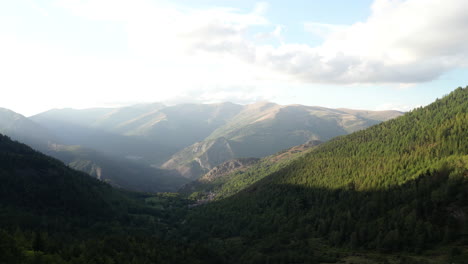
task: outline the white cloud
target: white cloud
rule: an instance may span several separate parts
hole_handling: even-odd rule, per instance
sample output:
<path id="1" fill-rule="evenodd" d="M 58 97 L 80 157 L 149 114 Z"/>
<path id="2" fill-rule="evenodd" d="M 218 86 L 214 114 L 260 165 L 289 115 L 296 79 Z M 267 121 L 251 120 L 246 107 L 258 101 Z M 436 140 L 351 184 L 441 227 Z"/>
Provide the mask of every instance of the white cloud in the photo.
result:
<path id="1" fill-rule="evenodd" d="M 211 71 L 215 68 L 225 70 L 241 71 L 245 64 L 250 65 L 250 70 L 256 69 L 257 75 L 270 74 L 258 78 L 278 80 L 288 79 L 314 83 L 340 83 L 345 84 L 368 83 L 415 83 L 433 80 L 450 69 L 467 66 L 468 48 L 466 44 L 468 37 L 468 0 L 376 0 L 372 6 L 372 14 L 366 21 L 347 26 L 307 22 L 304 29 L 324 38 L 324 43 L 316 48 L 309 45 L 283 42 L 278 46 L 259 44 L 256 40 L 271 37 L 282 40 L 281 36 L 282 26 L 273 24 L 264 17 L 270 6 L 265 2 L 258 3 L 250 13 L 231 8 L 192 9 L 176 7 L 167 2 L 153 2 L 145 0 L 127 1 L 96 0 L 92 1 L 68 0 L 58 0 L 60 5 L 70 10 L 73 14 L 93 19 L 119 21 L 124 22 L 128 35 L 128 45 L 131 52 L 147 61 L 151 60 L 158 61 L 160 65 L 175 65 L 182 68 L 191 67 Z M 265 28 L 252 38 L 248 32 L 259 26 Z M 237 68 L 225 64 L 232 61 L 236 61 Z"/>
<path id="2" fill-rule="evenodd" d="M 313 22 L 307 22 L 305 23 L 304 24 L 304 30 L 318 36 L 322 38 L 326 38 L 330 36 L 331 34 L 344 31 L 350 26 L 342 25 L 338 25 L 321 23 Z"/>
<path id="3" fill-rule="evenodd" d="M 210 54 L 223 54 L 241 58 L 247 63 L 270 69 L 294 79 L 314 83 L 415 83 L 429 81 L 454 68 L 467 66 L 468 48 L 465 44 L 468 39 L 468 18 L 465 14 L 468 10 L 468 2 L 464 0 L 441 1 L 437 0 L 409 0 L 405 1 L 387 0 L 377 0 L 372 7 L 372 15 L 364 22 L 354 24 L 347 27 L 309 23 L 307 28 L 325 37 L 324 43 L 317 47 L 301 44 L 286 43 L 277 47 L 257 44 L 242 33 L 252 24 L 244 23 L 241 31 L 232 24 L 213 23 L 202 31 L 191 29 L 194 33 L 186 44 L 193 50 Z"/>

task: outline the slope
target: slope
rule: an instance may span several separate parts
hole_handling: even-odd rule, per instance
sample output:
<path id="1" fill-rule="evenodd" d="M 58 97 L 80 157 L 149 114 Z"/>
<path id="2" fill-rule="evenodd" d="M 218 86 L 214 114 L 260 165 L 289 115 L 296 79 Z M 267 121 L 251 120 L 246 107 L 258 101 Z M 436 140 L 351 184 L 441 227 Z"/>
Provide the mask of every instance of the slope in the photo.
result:
<path id="1" fill-rule="evenodd" d="M 118 134 L 102 129 L 80 124 L 76 124 L 72 117 L 67 118 L 66 114 L 63 115 L 63 119 L 49 116 L 48 112 L 36 116 L 30 117 L 33 121 L 46 128 L 57 136 L 61 144 L 66 145 L 76 145 L 97 150 L 101 153 L 113 155 L 122 158 L 127 158 L 138 159 L 148 165 L 164 160 L 176 149 L 169 148 L 142 138 L 134 136 L 127 136 Z"/>
<path id="2" fill-rule="evenodd" d="M 247 188 L 251 185 L 259 181 L 274 172 L 286 166 L 299 157 L 303 155 L 321 143 L 320 141 L 311 141 L 274 154 L 261 159 L 255 158 L 240 158 L 227 161 L 215 167 L 207 173 L 197 180 L 187 184 L 179 191 L 192 199 L 196 199 L 198 204 L 208 201 L 224 199 L 237 193 Z"/>
<path id="3" fill-rule="evenodd" d="M 159 192 L 173 192 L 188 181 L 175 172 L 151 167 L 143 163 L 110 155 L 105 155 L 94 150 L 78 146 L 70 146 L 55 144 L 50 144 L 48 150 L 42 152 L 57 158 L 66 163 L 72 168 L 86 173 L 110 184 L 115 187 L 121 188 L 129 190 L 154 193 Z"/>
<path id="4" fill-rule="evenodd" d="M 196 143 L 191 146 L 184 149 L 172 156 L 173 157 L 161 166 L 162 169 L 178 171 L 182 176 L 191 179 L 196 179 L 201 175 L 210 170 L 217 165 L 227 160 L 233 159 L 235 155 L 232 150 L 230 143 L 224 138 L 218 138 L 214 140 L 204 141 Z"/>
<path id="5" fill-rule="evenodd" d="M 181 149 L 205 138 L 216 129 L 241 110 L 242 106 L 230 103 L 214 104 L 186 104 L 171 106 L 165 106 L 155 103 L 156 104 L 136 105 L 127 107 L 106 109 L 105 108 L 77 110 L 71 109 L 55 109 L 30 117 L 35 121 L 56 134 L 68 145 L 80 145 L 97 150 L 104 153 L 110 153 L 124 157 L 138 157 L 149 165 L 160 165 L 173 154 Z"/>
<path id="6" fill-rule="evenodd" d="M 4 135 L 0 135 L 0 173 L 1 183 L 0 200 L 2 204 L 27 209 L 36 213 L 41 212 L 46 212 L 70 215 L 87 215 L 95 217 L 101 217 L 117 212 L 114 202 L 124 199 L 121 194 L 113 189 L 109 185 L 90 177 L 84 173 L 72 170 L 59 161 L 38 152 L 23 144 L 11 140 Z"/>
<path id="7" fill-rule="evenodd" d="M 381 252 L 411 252 L 419 254 L 425 250 L 449 245 L 459 252 L 466 252 L 466 238 L 468 227 L 468 97 L 468 88 L 459 88 L 447 96 L 424 108 L 417 109 L 403 116 L 346 136 L 340 137 L 325 143 L 234 196 L 193 209 L 185 230 L 192 236 L 200 232 L 205 232 L 229 244 L 240 238 L 244 246 L 239 247 L 240 261 L 250 263 L 252 259 L 265 261 L 293 257 L 294 262 L 318 261 L 313 257 L 314 249 L 308 245 L 318 238 L 335 247 L 374 250 Z M 449 255 L 448 246 L 438 254 Z"/>
<path id="8" fill-rule="evenodd" d="M 223 125 L 240 111 L 243 107 L 239 105 L 230 103 L 222 103 L 218 104 L 183 104 L 163 108 L 156 112 L 146 114 L 137 119 L 129 121 L 121 126 L 122 131 L 126 135 L 140 136 L 152 140 L 159 140 L 161 144 L 179 149 L 186 147 L 196 142 L 204 139 L 216 129 Z"/>
<path id="9" fill-rule="evenodd" d="M 187 203 L 175 197 L 161 195 L 151 196 L 120 191 L 103 182 L 90 177 L 84 173 L 73 170 L 57 160 L 40 153 L 23 144 L 10 140 L 7 136 L 0 135 L 0 220 L 0 263 L 44 264 L 49 263 L 65 264 L 82 263 L 205 263 L 210 259 L 217 261 L 216 256 L 206 249 L 196 245 L 185 245 L 170 237 L 165 239 L 166 234 L 175 233 L 170 223 L 174 221 L 171 217 L 180 218 Z M 157 208 L 143 201 L 158 201 Z M 179 212 L 171 212 L 173 207 L 179 208 Z"/>

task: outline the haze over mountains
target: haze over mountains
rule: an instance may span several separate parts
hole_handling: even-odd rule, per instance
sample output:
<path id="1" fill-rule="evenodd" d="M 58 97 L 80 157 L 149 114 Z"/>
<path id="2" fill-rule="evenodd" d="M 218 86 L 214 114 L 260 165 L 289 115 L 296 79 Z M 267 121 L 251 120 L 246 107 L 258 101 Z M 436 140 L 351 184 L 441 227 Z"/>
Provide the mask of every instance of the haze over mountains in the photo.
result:
<path id="1" fill-rule="evenodd" d="M 0 132 L 13 137 L 63 161 L 72 167 L 81 170 L 118 187 L 149 192 L 162 191 L 174 191 L 182 185 L 201 176 L 219 164 L 235 158 L 260 158 L 311 140 L 320 140 L 325 141 L 335 136 L 349 133 L 401 115 L 399 111 L 372 111 L 341 109 L 331 109 L 298 105 L 281 106 L 267 101 L 244 106 L 231 103 L 209 104 L 187 104 L 167 106 L 157 103 L 136 105 L 118 108 L 98 108 L 78 110 L 72 109 L 53 109 L 28 118 L 6 109 L 2 109 L 0 119 Z"/>
<path id="2" fill-rule="evenodd" d="M 37 147 L 40 145 L 46 145 L 50 142 L 56 141 L 57 139 L 51 132 L 32 120 L 27 118 L 20 114 L 14 112 L 8 109 L 0 108 L 0 133 L 14 137 L 15 139 L 33 146 Z"/>
<path id="3" fill-rule="evenodd" d="M 137 105 L 128 107 L 109 109 L 87 109 L 83 110 L 63 109 L 56 109 L 33 116 L 32 120 L 56 134 L 66 145 L 78 145 L 95 149 L 101 152 L 135 160 L 151 166 L 175 171 L 186 178 L 196 179 L 217 165 L 232 158 L 247 157 L 263 157 L 293 146 L 305 143 L 309 140 L 327 140 L 335 136 L 349 133 L 401 115 L 399 111 L 366 111 L 342 109 L 331 109 L 298 105 L 281 106 L 273 103 L 262 102 L 244 106 L 230 103 L 210 104 L 185 104 L 166 107 L 160 104 Z"/>
<path id="4" fill-rule="evenodd" d="M 86 147 L 74 144 L 67 144 L 67 137 L 72 137 L 76 135 L 83 138 L 89 138 L 90 142 L 96 142 L 99 146 L 99 140 L 102 139 L 115 144 L 114 148 L 118 150 L 129 146 L 124 144 L 126 143 L 139 150 L 145 150 L 145 144 L 131 144 L 140 142 L 139 140 L 127 139 L 126 137 L 102 132 L 91 132 L 87 131 L 83 133 L 72 129 L 75 127 L 66 127 L 57 134 L 30 119 L 6 109 L 0 109 L 0 133 L 2 133 L 27 144 L 44 153 L 50 155 L 63 161 L 71 167 L 85 172 L 103 181 L 105 181 L 115 186 L 127 189 L 151 192 L 164 191 L 174 191 L 181 185 L 188 182 L 176 173 L 152 167 L 143 163 L 128 159 L 110 152 L 101 152 L 91 147 Z M 148 152 L 153 150 L 147 148 Z"/>
<path id="5" fill-rule="evenodd" d="M 310 140 L 317 140 L 326 141 L 336 136 L 347 134 L 398 116 L 403 113 L 396 111 L 365 111 L 341 109 L 332 109 L 299 105 L 293 105 L 283 106 L 272 103 L 263 102 L 245 106 L 230 120 L 215 130 L 203 140 L 175 154 L 161 167 L 169 169 L 177 169 L 184 177 L 197 178 L 217 165 L 232 158 L 249 157 L 259 158 L 273 154 L 281 150 L 305 143 Z"/>

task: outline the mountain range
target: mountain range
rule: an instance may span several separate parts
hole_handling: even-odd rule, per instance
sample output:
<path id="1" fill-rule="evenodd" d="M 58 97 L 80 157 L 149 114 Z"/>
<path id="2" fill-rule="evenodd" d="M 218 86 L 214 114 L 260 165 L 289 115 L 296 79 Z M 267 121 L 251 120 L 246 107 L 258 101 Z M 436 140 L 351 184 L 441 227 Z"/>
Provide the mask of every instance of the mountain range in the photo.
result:
<path id="1" fill-rule="evenodd" d="M 196 179 L 216 166 L 229 159 L 250 157 L 261 158 L 306 142 L 312 140 L 326 141 L 336 136 L 343 135 L 368 127 L 401 115 L 403 113 L 396 111 L 366 111 L 343 109 L 332 109 L 299 105 L 290 105 L 284 106 L 271 103 L 263 102 L 245 106 L 237 115 L 215 130 L 202 141 L 194 144 L 174 154 L 167 162 L 163 164 L 162 168 L 178 170 L 184 177 Z"/>
<path id="2" fill-rule="evenodd" d="M 399 111 L 374 111 L 339 109 L 293 105 L 284 106 L 267 102 L 262 102 L 249 105 L 239 105 L 231 103 L 209 104 L 187 104 L 168 106 L 159 103 L 145 104 L 116 108 L 96 108 L 79 110 L 71 109 L 53 109 L 28 118 L 4 108 L 0 113 L 0 132 L 30 145 L 65 162 L 70 166 L 83 171 L 119 187 L 143 191 L 173 191 L 189 181 L 197 179 L 221 163 L 236 158 L 260 158 L 311 140 L 320 140 L 325 141 L 335 136 L 347 134 L 401 115 Z"/>
<path id="3" fill-rule="evenodd" d="M 179 176 L 177 173 L 152 167 L 143 163 L 108 152 L 98 152 L 94 148 L 77 145 L 67 145 L 63 135 L 67 133 L 66 129 L 72 130 L 72 128 L 65 128 L 58 134 L 32 120 L 10 110 L 6 109 L 0 109 L 0 132 L 11 137 L 16 140 L 23 142 L 44 153 L 59 159 L 67 164 L 71 167 L 82 171 L 101 180 L 108 182 L 114 186 L 132 190 L 136 190 L 148 192 L 169 191 L 175 191 L 179 186 L 188 182 L 187 180 Z M 108 133 L 106 139 L 120 145 L 119 137 L 129 144 L 140 141 L 131 139 L 126 141 L 125 137 Z M 88 137 L 92 141 L 98 141 L 105 132 L 95 132 L 101 137 L 93 138 L 97 134 L 77 133 L 82 137 Z M 135 144 L 132 148 L 144 149 Z M 124 144 L 116 148 L 119 149 L 126 146 Z M 71 132 L 66 136 L 71 136 L 75 134 Z M 140 146 L 146 146 L 144 143 Z"/>
<path id="4" fill-rule="evenodd" d="M 153 194 L 125 191 L 93 178 L 6 136 L 0 135 L 0 255 L 5 263 L 299 263 L 466 263 L 468 254 L 468 87 L 458 89 L 428 106 L 416 109 L 403 115 L 352 133 L 318 141 L 316 137 L 309 138 L 307 142 L 262 158 L 247 158 L 231 160 L 216 166 L 195 182 L 184 186 L 182 194 L 172 193 Z M 84 156 L 93 156 L 85 149 L 52 143 L 56 151 L 79 152 Z M 22 120 L 21 116 L 7 112 L 7 116 Z M 55 137 L 53 131 L 46 127 L 44 131 Z M 217 137 L 229 143 L 231 137 Z M 9 122 L 8 129 L 18 127 Z"/>

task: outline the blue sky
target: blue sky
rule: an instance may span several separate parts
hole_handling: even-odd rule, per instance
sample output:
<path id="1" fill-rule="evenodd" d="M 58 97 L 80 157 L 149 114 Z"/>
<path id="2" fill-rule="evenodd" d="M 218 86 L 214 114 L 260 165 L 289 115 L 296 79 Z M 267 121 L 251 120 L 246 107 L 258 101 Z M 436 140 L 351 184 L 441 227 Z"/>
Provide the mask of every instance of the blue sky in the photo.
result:
<path id="1" fill-rule="evenodd" d="M 377 110 L 389 109 L 406 110 L 429 103 L 458 87 L 468 85 L 468 46 L 464 45 L 468 40 L 468 1 L 460 0 L 355 0 L 254 1 L 238 0 L 179 0 L 173 1 L 151 0 L 39 0 L 0 1 L 0 85 L 1 89 L 0 106 L 28 115 L 54 108 L 72 107 L 77 108 L 119 106 L 143 102 L 188 103 L 213 103 L 227 101 L 244 104 L 259 101 L 271 101 L 283 104 L 299 104 Z"/>

